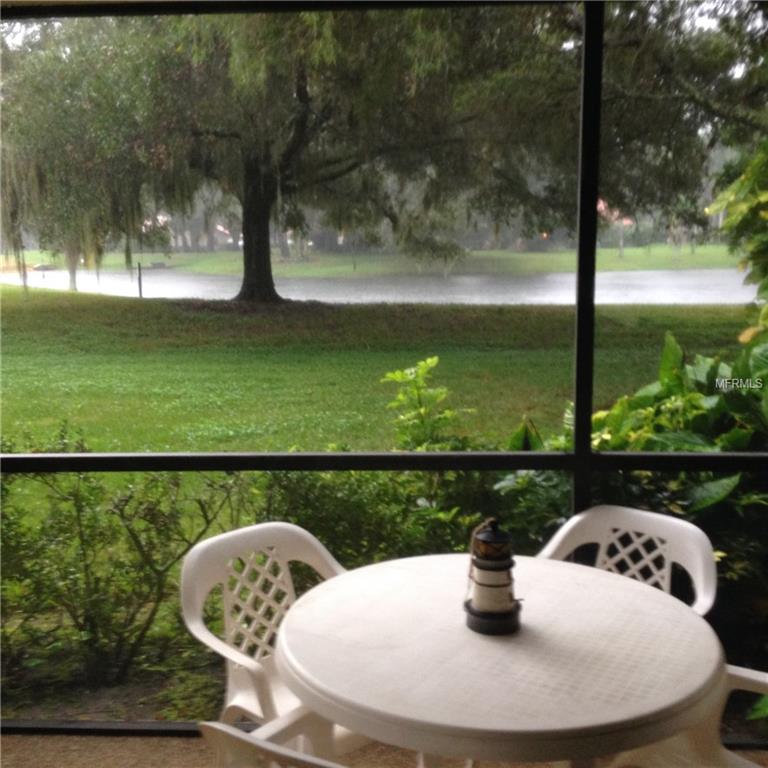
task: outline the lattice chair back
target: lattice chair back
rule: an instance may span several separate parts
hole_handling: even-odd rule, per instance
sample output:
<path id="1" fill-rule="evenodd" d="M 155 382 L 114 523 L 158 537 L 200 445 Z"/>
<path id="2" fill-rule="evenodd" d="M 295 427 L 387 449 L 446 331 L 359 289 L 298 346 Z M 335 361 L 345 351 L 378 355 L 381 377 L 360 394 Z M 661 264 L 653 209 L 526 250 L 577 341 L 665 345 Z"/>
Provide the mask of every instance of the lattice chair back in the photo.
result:
<path id="1" fill-rule="evenodd" d="M 281 620 L 296 597 L 289 563 L 297 561 L 308 565 L 325 579 L 343 572 L 343 568 L 317 539 L 305 530 L 292 524 L 275 522 L 255 525 L 225 533 L 200 542 L 185 556 L 181 577 L 181 602 L 185 623 L 192 634 L 228 660 L 228 689 L 223 718 L 232 721 L 240 715 L 260 720 L 276 717 L 280 709 L 274 695 L 278 682 L 270 660 Z M 216 589 L 221 590 L 224 612 L 224 637 L 218 637 L 204 623 L 206 599 Z"/>
<path id="2" fill-rule="evenodd" d="M 259 661 L 271 655 L 276 640 L 277 630 L 288 608 L 297 599 L 289 566 L 276 547 L 267 546 L 260 550 L 232 557 L 227 563 L 227 580 L 222 583 L 226 642 Z"/>
<path id="3" fill-rule="evenodd" d="M 564 524 L 541 551 L 538 556 L 564 560 L 579 547 L 588 544 L 597 545 L 596 567 L 630 577 L 671 593 L 672 584 L 672 567 L 676 564 L 688 573 L 695 592 L 695 599 L 691 606 L 700 615 L 705 614 L 714 603 L 717 577 L 713 548 L 706 534 L 690 522 L 670 516 L 626 507 L 604 505 L 594 507 L 571 518 Z"/>
<path id="4" fill-rule="evenodd" d="M 220 768 L 342 768 L 339 764 L 295 751 L 257 738 L 229 725 L 214 722 L 200 723 L 200 729 L 208 744 L 215 750 L 218 759 L 216 765 Z"/>

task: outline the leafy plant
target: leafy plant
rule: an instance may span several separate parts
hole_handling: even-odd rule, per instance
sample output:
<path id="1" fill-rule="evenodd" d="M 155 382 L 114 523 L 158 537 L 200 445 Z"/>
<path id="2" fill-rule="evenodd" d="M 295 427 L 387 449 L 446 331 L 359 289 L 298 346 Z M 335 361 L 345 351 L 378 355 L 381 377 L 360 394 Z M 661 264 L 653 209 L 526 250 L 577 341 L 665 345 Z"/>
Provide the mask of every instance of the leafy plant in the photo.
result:
<path id="1" fill-rule="evenodd" d="M 757 337 L 741 351 L 734 363 L 697 354 L 690 363 L 672 334 L 667 333 L 660 357 L 658 379 L 633 394 L 619 398 L 611 408 L 592 414 L 592 445 L 595 450 L 628 451 L 688 451 L 705 452 L 766 450 L 768 446 L 768 345 Z M 768 486 L 764 477 L 743 472 L 720 476 L 710 472 L 681 472 L 665 473 L 635 471 L 596 475 L 592 497 L 597 501 L 624 504 L 684 516 L 703 528 L 713 542 L 720 558 L 720 575 L 725 581 L 752 582 L 761 589 L 768 585 L 768 551 L 762 531 L 768 504 Z M 558 490 L 547 472 L 515 472 L 496 486 L 513 500 L 515 508 L 527 507 L 534 520 L 549 508 L 554 516 L 558 507 Z M 565 450 L 572 448 L 572 413 L 567 410 L 562 434 L 541 442 L 531 422 L 523 423 L 513 437 L 511 448 Z M 559 496 L 560 510 L 567 505 L 567 485 L 562 483 Z M 550 499 L 544 490 L 552 487 Z"/>
<path id="2" fill-rule="evenodd" d="M 439 357 L 435 356 L 419 362 L 412 367 L 387 373 L 381 382 L 393 382 L 399 385 L 395 398 L 387 406 L 399 412 L 396 420 L 397 442 L 399 448 L 406 450 L 423 450 L 440 446 L 446 447 L 456 442 L 455 437 L 449 438 L 446 430 L 455 424 L 458 413 L 444 405 L 448 395 L 447 387 L 430 387 L 431 374 L 439 362 Z"/>
<path id="3" fill-rule="evenodd" d="M 396 476 L 410 511 L 407 527 L 427 548 L 431 545 L 432 551 L 452 551 L 466 548 L 470 532 L 483 516 L 494 514 L 498 511 L 498 502 L 493 493 L 494 474 L 469 471 L 438 471 L 426 473 L 404 473 Z M 396 396 L 387 406 L 399 412 L 395 421 L 398 448 L 406 450 L 473 450 L 496 447 L 484 445 L 477 438 L 459 434 L 459 411 L 447 407 L 448 388 L 431 386 L 432 375 L 440 359 L 436 356 L 418 362 L 412 367 L 387 373 L 381 381 L 399 384 Z"/>
<path id="4" fill-rule="evenodd" d="M 178 564 L 191 547 L 224 520 L 233 500 L 232 478 L 207 479 L 188 496 L 179 474 L 147 474 L 137 482 L 130 477 L 116 490 L 92 473 L 33 475 L 28 479 L 43 490 L 47 509 L 32 517 L 23 506 L 24 494 L 9 494 L 14 477 L 3 479 L 5 501 L 3 511 L 3 576 L 4 644 L 12 649 L 10 664 L 30 670 L 41 661 L 18 649 L 37 643 L 44 656 L 63 653 L 91 684 L 123 682 L 141 652 L 164 604 L 176 598 Z M 88 450 L 82 438 L 72 438 L 65 424 L 58 433 L 57 450 Z"/>
<path id="5" fill-rule="evenodd" d="M 668 332 L 661 356 L 658 380 L 642 388 L 633 395 L 620 398 L 610 409 L 594 413 L 592 421 L 592 445 L 595 450 L 673 450 L 702 451 L 737 450 L 764 450 L 768 443 L 768 387 L 762 385 L 768 382 L 768 344 L 752 345 L 744 350 L 733 365 L 697 354 L 692 364 L 685 363 L 683 351 L 672 335 Z"/>
<path id="6" fill-rule="evenodd" d="M 256 481 L 259 489 L 261 519 L 293 522 L 309 530 L 322 541 L 345 567 L 352 568 L 387 558 L 412 554 L 417 545 L 411 530 L 405 524 L 407 505 L 400 486 L 385 474 L 374 472 L 316 472 L 310 473 L 274 472 L 259 476 Z"/>
<path id="7" fill-rule="evenodd" d="M 566 512 L 570 507 L 570 478 L 566 473 L 538 470 L 518 470 L 496 483 L 494 487 L 504 498 L 503 512 L 498 515 L 504 526 L 513 536 L 515 550 L 522 554 L 535 554 L 566 519 Z"/>

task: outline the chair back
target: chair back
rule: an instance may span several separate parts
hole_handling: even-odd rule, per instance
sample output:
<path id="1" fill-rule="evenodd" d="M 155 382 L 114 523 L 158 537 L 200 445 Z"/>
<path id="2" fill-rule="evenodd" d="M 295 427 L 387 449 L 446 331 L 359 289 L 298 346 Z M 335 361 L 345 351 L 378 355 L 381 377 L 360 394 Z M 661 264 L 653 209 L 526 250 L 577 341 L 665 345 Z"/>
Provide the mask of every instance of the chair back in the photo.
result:
<path id="1" fill-rule="evenodd" d="M 257 661 L 261 661 L 272 653 L 278 627 L 289 606 L 296 600 L 296 594 L 289 564 L 293 561 L 300 561 L 312 567 L 324 579 L 343 572 L 343 568 L 316 538 L 300 527 L 288 523 L 268 522 L 234 530 L 199 542 L 184 558 L 181 576 L 181 599 L 184 618 L 190 631 L 204 641 L 199 630 L 207 597 L 215 588 L 220 587 L 224 606 L 224 642 Z"/>
<path id="2" fill-rule="evenodd" d="M 216 752 L 218 757 L 218 767 L 227 768 L 342 768 L 339 764 L 321 759 L 310 755 L 298 753 L 291 749 L 265 741 L 231 726 L 216 722 L 206 722 L 199 725 L 203 736 Z"/>
<path id="3" fill-rule="evenodd" d="M 690 522 L 670 516 L 621 506 L 600 505 L 575 515 L 565 523 L 542 550 L 538 556 L 563 560 L 584 544 L 597 544 L 597 552 L 594 566 L 621 574 L 671 592 L 673 563 L 679 565 L 689 574 L 695 593 L 695 599 L 691 607 L 702 616 L 710 609 L 715 599 L 717 577 L 714 553 L 711 543 L 705 533 Z"/>

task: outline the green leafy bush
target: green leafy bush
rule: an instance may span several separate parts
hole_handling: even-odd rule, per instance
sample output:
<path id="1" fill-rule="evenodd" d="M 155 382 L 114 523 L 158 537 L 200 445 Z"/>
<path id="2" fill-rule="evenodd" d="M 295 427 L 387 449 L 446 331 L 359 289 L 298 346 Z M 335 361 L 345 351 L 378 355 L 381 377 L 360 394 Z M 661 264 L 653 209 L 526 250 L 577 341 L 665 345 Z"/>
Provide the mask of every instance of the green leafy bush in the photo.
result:
<path id="1" fill-rule="evenodd" d="M 537 470 L 518 470 L 496 483 L 494 487 L 504 498 L 496 515 L 505 527 L 513 536 L 515 551 L 521 554 L 533 555 L 538 552 L 559 526 L 565 522 L 570 508 L 571 480 L 568 473 Z"/>
<path id="2" fill-rule="evenodd" d="M 413 532 L 404 525 L 406 501 L 399 486 L 386 474 L 374 472 L 294 472 L 275 472 L 263 475 L 257 480 L 260 490 L 262 519 L 293 522 L 309 530 L 322 541 L 345 567 L 353 568 L 390 557 L 412 553 L 416 545 Z"/>
<path id="3" fill-rule="evenodd" d="M 696 355 L 692 363 L 685 363 L 683 352 L 672 335 L 668 332 L 661 357 L 658 380 L 629 396 L 622 397 L 608 410 L 595 413 L 592 420 L 592 445 L 595 450 L 657 450 L 712 451 L 765 450 L 768 443 L 768 343 L 749 346 L 732 366 L 718 359 Z"/>
<path id="4" fill-rule="evenodd" d="M 765 534 L 765 521 L 768 514 L 768 473 L 745 473 L 623 471 L 611 473 L 594 473 L 592 492 L 593 502 L 618 504 L 685 517 L 705 531 L 712 542 L 718 562 L 718 599 L 708 618 L 724 646 L 729 662 L 764 669 L 768 659 L 768 544 Z M 592 442 L 597 450 L 733 451 L 765 450 L 768 445 L 768 396 L 765 337 L 757 335 L 732 365 L 717 359 L 697 356 L 688 364 L 676 340 L 668 335 L 661 357 L 658 380 L 631 396 L 620 398 L 610 409 L 593 414 Z M 563 521 L 569 508 L 569 479 L 562 474 L 540 471 L 518 471 L 505 477 L 496 487 L 511 503 L 509 513 L 502 515 L 508 528 L 514 532 L 518 552 L 535 552 Z M 520 425 L 510 447 L 517 449 L 571 450 L 573 442 L 573 421 L 570 407 L 566 412 L 562 434 L 541 442 L 532 423 Z M 719 388 L 717 378 L 751 380 L 756 386 Z M 740 722 L 745 714 L 734 701 L 731 716 Z M 764 700 L 751 711 L 755 719 L 766 711 Z"/>
<path id="5" fill-rule="evenodd" d="M 45 506 L 33 516 L 25 506 L 31 488 L 22 491 L 23 480 L 13 475 L 3 477 L 3 585 L 3 671 L 6 678 L 35 679 L 43 662 L 61 678 L 82 677 L 89 685 L 123 682 L 142 651 L 169 600 L 175 601 L 179 563 L 194 544 L 226 522 L 230 524 L 233 499 L 237 498 L 237 477 L 211 477 L 185 487 L 180 473 L 146 474 L 137 481 L 129 477 L 118 488 L 110 487 L 102 476 L 85 473 L 33 475 L 27 478 L 42 496 Z M 83 438 L 73 439 L 65 425 L 52 449 L 87 451 Z"/>
<path id="6" fill-rule="evenodd" d="M 718 601 L 710 617 L 733 662 L 762 666 L 768 656 L 768 604 L 763 596 L 768 592 L 768 540 L 765 535 L 765 521 L 768 514 L 768 475 L 764 473 L 738 473 L 621 471 L 594 474 L 592 493 L 593 503 L 612 503 L 683 516 L 704 530 L 712 541 L 718 560 Z M 612 407 L 592 415 L 592 445 L 595 450 L 628 451 L 765 451 L 768 447 L 768 340 L 763 332 L 755 336 L 733 363 L 697 355 L 689 363 L 672 334 L 667 334 L 660 360 L 658 379 L 632 395 L 619 398 Z M 557 522 L 557 511 L 568 508 L 568 483 L 555 481 L 552 472 L 514 472 L 496 486 L 510 499 L 515 510 L 526 510 L 526 521 L 517 537 L 523 542 L 529 530 L 543 532 Z M 562 434 L 543 442 L 537 438 L 534 425 L 524 424 L 516 433 L 516 448 L 571 450 L 573 442 L 571 409 L 567 410 Z"/>
<path id="7" fill-rule="evenodd" d="M 682 350 L 672 336 L 668 333 L 661 358 L 658 380 L 640 390 L 633 396 L 620 398 L 611 409 L 593 414 L 593 447 L 598 450 L 768 451 L 768 343 L 755 343 L 746 348 L 733 364 L 697 355 L 691 363 L 686 363 Z M 768 587 L 768 543 L 762 533 L 768 506 L 768 484 L 765 477 L 741 472 L 725 476 L 707 472 L 680 472 L 674 473 L 626 472 L 597 479 L 596 497 L 685 516 L 704 529 L 713 541 L 721 559 L 720 575 L 729 580 L 754 579 Z"/>
<path id="8" fill-rule="evenodd" d="M 759 334 L 732 364 L 697 354 L 689 364 L 672 334 L 667 334 L 660 359 L 658 380 L 630 395 L 619 398 L 610 409 L 595 412 L 592 419 L 592 445 L 594 450 L 627 451 L 768 451 L 768 343 Z M 593 490 L 594 501 L 617 503 L 684 516 L 703 528 L 714 542 L 720 561 L 720 576 L 728 581 L 751 580 L 768 587 L 768 545 L 763 534 L 765 517 L 768 512 L 768 481 L 765 476 L 741 472 L 725 476 L 709 472 L 683 472 L 665 473 L 634 471 L 596 475 Z M 514 499 L 515 506 L 527 505 L 540 511 L 558 508 L 556 488 L 550 500 L 540 498 L 551 481 L 547 472 L 524 473 L 511 474 L 496 487 Z M 514 448 L 565 450 L 572 448 L 572 413 L 567 410 L 562 434 L 543 442 L 531 423 L 523 424 L 515 434 Z M 564 483 L 560 503 L 564 509 L 567 499 Z"/>

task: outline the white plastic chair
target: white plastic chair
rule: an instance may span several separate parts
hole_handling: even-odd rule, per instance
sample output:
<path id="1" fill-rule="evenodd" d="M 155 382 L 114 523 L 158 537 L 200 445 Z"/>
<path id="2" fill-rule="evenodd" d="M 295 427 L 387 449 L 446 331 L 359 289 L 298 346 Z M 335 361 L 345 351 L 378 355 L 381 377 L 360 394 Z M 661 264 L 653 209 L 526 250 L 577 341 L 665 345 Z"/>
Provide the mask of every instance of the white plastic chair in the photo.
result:
<path id="1" fill-rule="evenodd" d="M 247 734 L 232 726 L 216 722 L 200 723 L 199 728 L 206 740 L 217 753 L 217 765 L 221 768 L 291 768 L 342 768 L 339 764 L 312 756 L 299 753 L 291 749 L 266 741 L 258 735 L 259 731 Z"/>
<path id="2" fill-rule="evenodd" d="M 768 696 L 768 673 L 728 665 L 723 694 L 716 710 L 697 727 L 661 742 L 620 754 L 607 763 L 606 768 L 753 768 L 758 765 L 724 748 L 720 740 L 720 722 L 729 694 L 735 690 L 744 690 Z"/>
<path id="3" fill-rule="evenodd" d="M 242 718 L 259 723 L 268 722 L 293 711 L 302 711 L 304 730 L 314 729 L 313 744 L 315 753 L 329 756 L 362 746 L 367 741 L 300 708 L 300 703 L 279 678 L 272 653 L 281 620 L 296 597 L 289 564 L 296 561 L 306 563 L 326 580 L 345 570 L 319 541 L 306 530 L 288 523 L 271 522 L 251 526 L 218 535 L 198 543 L 184 558 L 181 575 L 181 601 L 184 620 L 191 634 L 226 660 L 227 678 L 225 701 L 220 717 L 224 723 L 233 723 Z M 204 606 L 209 595 L 217 588 L 221 590 L 224 612 L 223 638 L 214 634 L 205 623 Z M 319 734 L 323 726 L 326 732 L 325 740 Z"/>
<path id="4" fill-rule="evenodd" d="M 537 556 L 563 560 L 584 544 L 598 544 L 598 550 L 594 565 L 599 568 L 621 574 L 660 588 L 668 594 L 671 590 L 672 565 L 677 564 L 689 573 L 695 592 L 695 599 L 690 608 L 704 616 L 714 603 L 717 583 L 716 563 L 711 543 L 705 533 L 690 522 L 670 516 L 619 506 L 604 505 L 594 507 L 570 518 L 556 533 Z"/>

